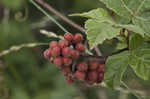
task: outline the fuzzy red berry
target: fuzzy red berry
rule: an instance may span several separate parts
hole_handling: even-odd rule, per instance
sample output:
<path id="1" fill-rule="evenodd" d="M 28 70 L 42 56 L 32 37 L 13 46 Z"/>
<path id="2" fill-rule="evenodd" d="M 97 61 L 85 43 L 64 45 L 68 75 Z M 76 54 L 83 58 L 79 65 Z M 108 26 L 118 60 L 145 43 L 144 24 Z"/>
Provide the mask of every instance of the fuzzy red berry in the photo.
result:
<path id="1" fill-rule="evenodd" d="M 52 50 L 48 49 L 44 51 L 44 56 L 45 58 L 49 58 L 51 55 L 51 51 Z"/>
<path id="2" fill-rule="evenodd" d="M 52 41 L 49 46 L 51 49 L 59 45 L 58 44 L 56 41 Z"/>
<path id="3" fill-rule="evenodd" d="M 104 73 L 99 73 L 98 78 L 97 84 L 98 83 L 102 82 L 102 81 L 104 78 Z"/>
<path id="4" fill-rule="evenodd" d="M 61 49 L 57 46 L 53 48 L 51 52 L 52 56 L 56 57 L 60 55 Z"/>
<path id="5" fill-rule="evenodd" d="M 98 67 L 97 71 L 100 72 L 102 72 L 103 74 L 104 70 L 104 64 L 99 64 Z"/>
<path id="6" fill-rule="evenodd" d="M 71 41 L 73 40 L 73 35 L 70 33 L 65 33 L 64 38 L 65 39 L 70 42 Z"/>
<path id="7" fill-rule="evenodd" d="M 55 64 L 59 67 L 61 67 L 63 65 L 63 61 L 62 57 L 57 57 L 55 58 L 54 59 L 54 64 Z"/>
<path id="8" fill-rule="evenodd" d="M 99 78 L 104 79 L 104 73 L 100 73 L 99 76 Z"/>
<path id="9" fill-rule="evenodd" d="M 71 56 L 73 59 L 77 59 L 79 56 L 79 52 L 76 50 L 72 50 L 71 52 Z"/>
<path id="10" fill-rule="evenodd" d="M 77 70 L 80 71 L 87 71 L 88 69 L 88 64 L 85 62 L 83 62 L 77 65 Z"/>
<path id="11" fill-rule="evenodd" d="M 65 57 L 70 57 L 71 55 L 71 51 L 72 49 L 68 47 L 66 47 L 62 49 L 62 55 Z"/>
<path id="12" fill-rule="evenodd" d="M 98 78 L 98 73 L 95 71 L 90 71 L 89 73 L 88 71 L 87 78 L 90 82 L 91 81 L 96 82 Z"/>
<path id="13" fill-rule="evenodd" d="M 96 60 L 93 60 L 89 61 L 89 69 L 92 70 L 96 70 L 98 66 L 98 62 Z"/>
<path id="14" fill-rule="evenodd" d="M 64 57 L 63 59 L 64 65 L 68 65 L 67 66 L 71 64 L 72 63 L 72 59 L 70 58 Z"/>
<path id="15" fill-rule="evenodd" d="M 65 68 L 61 68 L 63 69 L 61 70 L 65 76 L 70 73 L 71 73 L 71 71 L 70 67 L 63 67 Z"/>
<path id="16" fill-rule="evenodd" d="M 78 33 L 74 35 L 73 40 L 74 43 L 78 43 L 82 41 L 83 40 L 83 36 L 79 33 Z"/>
<path id="17" fill-rule="evenodd" d="M 67 76 L 66 78 L 66 82 L 69 84 L 73 83 L 74 82 L 72 78 L 73 77 Z"/>
<path id="18" fill-rule="evenodd" d="M 75 48 L 77 48 L 75 49 L 81 52 L 85 50 L 85 46 L 81 43 L 78 43 Z"/>
<path id="19" fill-rule="evenodd" d="M 60 40 L 58 43 L 59 47 L 62 48 L 67 47 L 69 44 L 70 43 L 66 40 Z"/>
<path id="20" fill-rule="evenodd" d="M 78 80 L 84 80 L 86 76 L 86 74 L 84 72 L 76 71 L 74 75 Z"/>

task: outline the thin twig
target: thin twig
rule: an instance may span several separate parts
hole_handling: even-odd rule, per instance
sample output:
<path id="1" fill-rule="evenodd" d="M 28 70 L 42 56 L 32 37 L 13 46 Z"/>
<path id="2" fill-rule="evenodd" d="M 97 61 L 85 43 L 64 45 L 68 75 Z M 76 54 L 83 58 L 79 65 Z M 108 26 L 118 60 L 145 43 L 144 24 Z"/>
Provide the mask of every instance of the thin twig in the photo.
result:
<path id="1" fill-rule="evenodd" d="M 17 46 L 13 46 L 8 49 L 1 52 L 0 53 L 0 57 L 1 57 L 15 51 L 17 51 L 23 48 L 30 48 L 43 45 L 48 45 L 48 43 L 29 43 L 25 44 L 22 44 Z"/>
<path id="2" fill-rule="evenodd" d="M 98 55 L 98 56 L 102 56 L 102 54 L 97 46 L 96 45 L 95 50 Z"/>
<path id="3" fill-rule="evenodd" d="M 74 22 L 65 16 L 60 13 L 60 12 L 55 9 L 49 4 L 48 4 L 42 0 L 34 0 L 36 1 L 44 7 L 54 14 L 59 17 L 64 21 L 69 24 L 83 33 L 87 32 L 86 31 L 86 30 L 79 25 Z M 97 46 L 96 45 L 95 50 L 97 54 L 97 55 L 102 56 L 102 54 Z M 31 1 L 32 1 L 33 0 L 31 0 Z"/>

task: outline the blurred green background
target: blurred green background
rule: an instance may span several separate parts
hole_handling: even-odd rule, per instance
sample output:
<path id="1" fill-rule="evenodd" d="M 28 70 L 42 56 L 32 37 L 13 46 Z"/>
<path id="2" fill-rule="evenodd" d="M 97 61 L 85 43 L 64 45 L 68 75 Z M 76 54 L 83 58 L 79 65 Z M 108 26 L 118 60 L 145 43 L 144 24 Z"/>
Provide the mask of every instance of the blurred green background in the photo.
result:
<path id="1" fill-rule="evenodd" d="M 19 51 L 11 53 L 7 55 L 0 58 L 0 99 L 137 99 L 134 95 L 130 94 L 126 94 L 122 92 L 116 91 L 98 86 L 94 86 L 90 87 L 78 83 L 69 85 L 65 81 L 65 79 L 58 69 L 55 65 L 51 64 L 43 58 L 43 51 L 49 46 L 39 46 L 41 47 L 29 48 L 25 48 Z M 45 29 L 45 30 L 54 32 L 63 36 L 64 32 L 60 29 L 44 15 L 34 6 L 27 0 L 0 0 L 0 52 L 9 48 L 14 45 L 18 45 L 23 43 L 38 42 L 43 42 L 47 43 L 55 39 L 49 38 L 39 33 L 40 29 Z M 99 0 L 44 0 L 63 14 L 67 16 L 68 14 L 88 11 L 94 8 L 104 7 L 104 4 L 100 3 Z M 150 99 L 149 92 L 150 94 L 150 81 L 144 81 L 136 77 L 137 76 L 131 72 L 133 71 L 129 68 L 126 72 L 125 77 L 124 75 L 124 80 L 131 88 L 136 89 L 143 91 L 145 95 L 145 99 Z M 46 10 L 50 14 L 56 19 L 69 31 L 74 33 L 79 31 L 75 29 L 71 26 L 67 24 L 57 17 Z M 114 47 L 112 43 L 108 42 L 101 47 L 101 51 L 104 53 L 110 52 Z M 69 17 L 83 27 L 85 19 L 77 17 Z"/>

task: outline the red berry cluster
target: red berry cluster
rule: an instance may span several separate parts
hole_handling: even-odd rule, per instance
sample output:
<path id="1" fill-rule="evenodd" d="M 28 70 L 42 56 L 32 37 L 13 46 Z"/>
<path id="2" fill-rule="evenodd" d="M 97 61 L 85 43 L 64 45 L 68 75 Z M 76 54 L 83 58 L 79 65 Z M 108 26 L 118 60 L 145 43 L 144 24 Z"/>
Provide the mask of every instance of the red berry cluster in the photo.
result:
<path id="1" fill-rule="evenodd" d="M 95 83 L 99 83 L 102 82 L 102 81 L 104 77 L 104 64 L 100 64 L 97 60 L 90 60 L 86 62 L 84 61 L 85 62 L 81 62 L 77 65 L 76 69 L 77 67 L 76 73 L 75 71 L 74 76 L 76 79 L 85 81 L 87 84 L 91 85 Z"/>
<path id="2" fill-rule="evenodd" d="M 83 37 L 81 34 L 77 33 L 74 35 L 73 35 L 70 33 L 66 33 L 64 36 L 64 40 L 59 40 L 58 42 L 54 41 L 51 42 L 48 49 L 44 52 L 44 54 L 45 58 L 49 59 L 50 62 L 56 64 L 57 67 L 59 67 L 64 75 L 65 77 L 66 75 L 66 81 L 69 83 L 73 83 L 75 79 L 87 82 L 89 84 L 99 83 L 103 80 L 104 76 L 104 64 L 99 64 L 98 61 L 94 60 L 88 61 L 80 61 L 84 59 L 82 59 L 80 60 L 81 57 L 79 56 L 83 53 L 85 53 L 85 47 L 83 43 Z M 77 61 L 77 65 L 76 63 Z"/>

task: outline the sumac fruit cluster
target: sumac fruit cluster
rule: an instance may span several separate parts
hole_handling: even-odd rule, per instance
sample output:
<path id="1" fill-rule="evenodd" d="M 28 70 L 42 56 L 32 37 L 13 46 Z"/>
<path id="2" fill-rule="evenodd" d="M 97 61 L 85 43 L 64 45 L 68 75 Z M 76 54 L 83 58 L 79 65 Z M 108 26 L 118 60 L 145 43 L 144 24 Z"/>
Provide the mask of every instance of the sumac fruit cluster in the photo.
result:
<path id="1" fill-rule="evenodd" d="M 58 42 L 54 41 L 50 42 L 49 47 L 49 48 L 45 50 L 44 55 L 44 57 L 50 61 L 52 63 L 56 64 L 57 67 L 59 67 L 66 78 L 67 83 L 73 83 L 75 79 L 76 80 L 83 81 L 90 85 L 91 85 L 95 83 L 99 83 L 103 80 L 104 76 L 104 64 L 100 64 L 96 59 L 94 60 L 86 60 L 82 59 L 83 53 L 85 53 L 85 47 L 83 37 L 84 36 L 79 33 L 75 33 L 77 34 L 73 35 L 70 33 L 65 33 L 64 38 L 64 40 L 59 40 Z"/>

